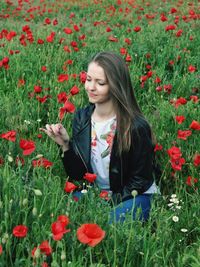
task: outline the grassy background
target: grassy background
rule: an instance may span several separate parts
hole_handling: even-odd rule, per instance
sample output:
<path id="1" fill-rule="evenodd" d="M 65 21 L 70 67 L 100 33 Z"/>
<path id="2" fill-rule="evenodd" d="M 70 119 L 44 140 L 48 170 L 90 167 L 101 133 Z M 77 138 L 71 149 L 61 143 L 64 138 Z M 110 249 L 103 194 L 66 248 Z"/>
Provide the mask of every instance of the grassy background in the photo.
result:
<path id="1" fill-rule="evenodd" d="M 199 215 L 199 181 L 192 186 L 188 186 L 186 182 L 188 175 L 199 179 L 199 167 L 195 167 L 193 163 L 194 154 L 199 153 L 200 142 L 198 130 L 194 130 L 187 140 L 177 139 L 177 129 L 188 130 L 192 120 L 200 121 L 199 101 L 195 102 L 189 98 L 194 95 L 199 97 L 200 63 L 198 56 L 200 52 L 199 19 L 199 1 L 128 1 L 21 1 L 1 1 L 0 6 L 1 31 L 0 40 L 0 62 L 4 57 L 9 57 L 9 69 L 0 66 L 0 134 L 12 130 L 17 130 L 16 143 L 0 138 L 0 156 L 3 162 L 0 166 L 0 238 L 3 252 L 0 258 L 0 266 L 31 266 L 34 261 L 38 267 L 44 262 L 52 266 L 187 266 L 196 267 L 200 265 Z M 140 221 L 133 222 L 129 217 L 123 225 L 108 225 L 109 206 L 99 198 L 98 188 L 90 189 L 83 199 L 78 202 L 73 201 L 72 196 L 63 192 L 66 178 L 57 146 L 45 136 L 38 138 L 39 128 L 46 124 L 59 122 L 59 108 L 63 105 L 57 102 L 57 96 L 61 91 L 68 94 L 73 85 L 79 86 L 80 93 L 70 98 L 77 108 L 85 106 L 87 102 L 84 86 L 80 81 L 79 74 L 87 69 L 87 63 L 91 56 L 98 51 L 109 50 L 119 53 L 121 48 L 125 48 L 128 54 L 132 60 L 127 62 L 138 101 L 145 115 L 152 126 L 158 142 L 164 148 L 156 153 L 161 163 L 163 173 L 161 181 L 162 196 L 155 199 L 149 223 L 142 225 Z M 76 229 L 85 222 L 96 222 L 106 231 L 106 237 L 99 245 L 92 249 L 80 243 L 76 237 Z M 61 241 L 53 241 L 51 234 L 51 224 L 61 214 L 68 214 L 71 232 L 66 234 Z M 186 163 L 182 166 L 182 170 L 174 172 L 169 161 L 167 150 L 175 145 L 180 148 Z M 36 260 L 31 257 L 31 250 L 43 241 L 48 239 L 54 251 L 50 258 L 40 254 Z M 32 140 L 36 143 L 36 151 L 29 156 L 23 156 L 19 144 L 20 138 Z M 32 168 L 32 161 L 40 154 L 52 162 L 54 166 L 48 169 L 40 168 Z M 29 229 L 27 236 L 21 240 L 12 235 L 13 226 L 24 223 Z M 74 114 L 66 114 L 63 123 L 71 135 L 71 121 Z M 152 75 L 142 86 L 141 77 L 147 75 L 147 65 L 151 65 Z M 57 76 L 63 73 L 69 74 L 68 82 L 58 83 Z M 176 108 L 172 103 L 181 97 L 185 98 L 187 103 Z M 172 88 L 169 93 L 163 89 L 158 93 L 157 87 L 171 84 Z M 15 162 L 17 156 L 23 157 L 25 162 L 24 166 L 17 166 Z M 175 119 L 176 115 L 184 115 L 186 119 L 180 126 Z M 43 88 L 41 94 L 32 94 L 36 84 Z M 176 194 L 177 199 L 172 207 L 168 206 L 172 194 Z M 46 103 L 40 103 L 35 96 L 48 96 Z M 55 31 L 55 36 L 53 42 L 47 42 L 45 38 Z M 176 25 L 176 30 L 165 31 L 166 25 Z M 26 24 L 30 27 L 29 35 L 22 30 Z M 195 66 L 196 71 L 191 73 L 187 70 L 190 65 Z M 17 35 L 9 40 L 8 34 L 13 30 Z M 42 193 L 41 197 L 35 194 L 33 189 L 39 189 Z M 71 45 L 72 40 L 77 42 L 77 52 Z M 159 19 L 164 13 L 168 20 L 163 22 Z M 72 29 L 72 34 L 65 34 L 64 28 Z M 184 30 L 180 37 L 175 36 L 178 30 Z M 51 23 L 45 26 L 45 18 L 50 18 Z M 134 32 L 135 26 L 140 26 L 142 31 Z M 110 36 L 117 38 L 117 42 L 109 41 Z M 178 216 L 179 222 L 173 222 L 173 216 Z M 155 83 L 156 76 L 162 80 L 159 84 Z M 26 83 L 20 86 L 18 81 L 23 79 Z M 37 44 L 38 39 L 44 40 L 44 44 Z M 46 72 L 41 71 L 42 66 L 48 67 Z M 79 31 L 74 31 L 74 25 L 79 26 Z M 66 64 L 67 60 L 73 60 L 72 65 Z M 59 22 L 56 26 L 52 25 L 55 19 Z M 25 43 L 19 43 L 24 38 Z M 181 229 L 188 229 L 184 233 Z M 127 37 L 130 44 L 125 41 Z"/>

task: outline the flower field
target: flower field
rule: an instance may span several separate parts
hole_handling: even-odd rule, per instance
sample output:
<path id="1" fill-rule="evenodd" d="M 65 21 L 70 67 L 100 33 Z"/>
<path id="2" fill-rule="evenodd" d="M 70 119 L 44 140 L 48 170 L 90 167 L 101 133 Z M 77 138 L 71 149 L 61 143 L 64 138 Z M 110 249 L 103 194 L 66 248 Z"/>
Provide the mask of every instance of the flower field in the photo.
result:
<path id="1" fill-rule="evenodd" d="M 12 266 L 26 267 L 30 266 L 75 267 L 90 266 L 95 267 L 152 267 L 200 267 L 200 135 L 200 109 L 199 105 L 200 81 L 200 0 L 183 1 L 101 0 L 86 1 L 44 0 L 1 0 L 0 5 L 0 165 L 0 267 Z M 154 198 L 150 220 L 144 224 L 138 220 L 134 221 L 128 216 L 124 223 L 108 224 L 110 209 L 106 193 L 91 185 L 95 179 L 94 174 L 86 173 L 83 179 L 83 197 L 79 200 L 71 193 L 81 185 L 75 181 L 70 183 L 62 165 L 59 148 L 40 129 L 48 123 L 62 122 L 71 136 L 71 124 L 74 112 L 88 103 L 84 87 L 88 62 L 95 53 L 103 50 L 115 52 L 122 55 L 129 68 L 136 96 L 142 110 L 153 129 L 156 139 L 155 153 L 163 174 L 158 182 L 162 194 Z"/>

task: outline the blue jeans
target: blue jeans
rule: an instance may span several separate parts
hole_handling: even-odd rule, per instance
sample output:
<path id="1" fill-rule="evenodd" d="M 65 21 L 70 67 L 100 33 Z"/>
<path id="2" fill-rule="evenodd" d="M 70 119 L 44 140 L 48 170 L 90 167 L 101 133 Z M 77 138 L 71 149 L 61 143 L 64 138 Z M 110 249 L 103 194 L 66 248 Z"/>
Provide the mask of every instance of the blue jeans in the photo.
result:
<path id="1" fill-rule="evenodd" d="M 138 219 L 142 221 L 147 221 L 149 217 L 149 213 L 151 208 L 151 202 L 152 194 L 140 194 L 142 195 L 138 195 L 134 198 L 132 198 L 122 202 L 118 205 L 113 208 L 110 214 L 110 219 L 109 223 L 118 222 L 124 222 L 125 219 L 127 214 L 131 214 L 133 219 L 133 220 Z"/>
<path id="2" fill-rule="evenodd" d="M 153 194 L 140 194 L 142 195 L 138 195 L 134 198 L 132 198 L 122 202 L 116 206 L 112 208 L 111 212 L 110 213 L 109 224 L 117 222 L 124 222 L 126 215 L 131 214 L 132 214 L 133 220 L 138 219 L 142 221 L 147 221 L 149 217 L 149 213 L 151 208 L 151 201 Z M 83 195 L 80 191 L 78 192 L 73 192 L 73 196 L 77 197 L 79 199 Z"/>

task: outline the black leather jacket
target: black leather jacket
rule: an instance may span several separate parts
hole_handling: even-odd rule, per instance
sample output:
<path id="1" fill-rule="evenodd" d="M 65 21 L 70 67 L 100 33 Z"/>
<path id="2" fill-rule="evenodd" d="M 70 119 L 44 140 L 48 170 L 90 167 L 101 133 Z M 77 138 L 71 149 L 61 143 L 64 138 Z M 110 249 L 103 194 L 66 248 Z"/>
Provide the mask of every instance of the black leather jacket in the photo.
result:
<path id="1" fill-rule="evenodd" d="M 117 139 L 115 134 L 112 148 L 109 171 L 110 185 L 110 189 L 113 193 L 113 199 L 115 203 L 129 199 L 133 197 L 132 190 L 137 190 L 138 194 L 141 194 L 147 190 L 153 183 L 153 168 L 152 164 L 154 152 L 153 151 L 153 146 L 151 138 L 151 131 L 147 122 L 143 118 L 139 117 L 135 120 L 134 126 L 136 126 L 132 132 L 132 144 L 130 150 L 119 156 L 116 152 Z M 80 180 L 86 172 L 93 172 L 90 162 L 91 138 L 91 115 L 95 106 L 92 104 L 85 108 L 78 110 L 74 116 L 72 138 L 70 141 L 70 149 L 64 153 L 62 158 L 65 169 L 71 180 Z"/>

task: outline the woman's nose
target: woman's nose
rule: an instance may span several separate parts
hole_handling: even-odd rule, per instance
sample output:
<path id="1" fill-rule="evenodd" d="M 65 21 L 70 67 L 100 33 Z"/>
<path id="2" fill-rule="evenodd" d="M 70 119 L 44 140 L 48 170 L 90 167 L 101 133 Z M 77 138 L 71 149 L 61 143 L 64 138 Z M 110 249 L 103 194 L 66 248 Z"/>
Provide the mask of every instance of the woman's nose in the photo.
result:
<path id="1" fill-rule="evenodd" d="M 96 89 L 96 85 L 94 81 L 90 81 L 86 83 L 86 89 L 88 89 L 94 91 Z"/>

